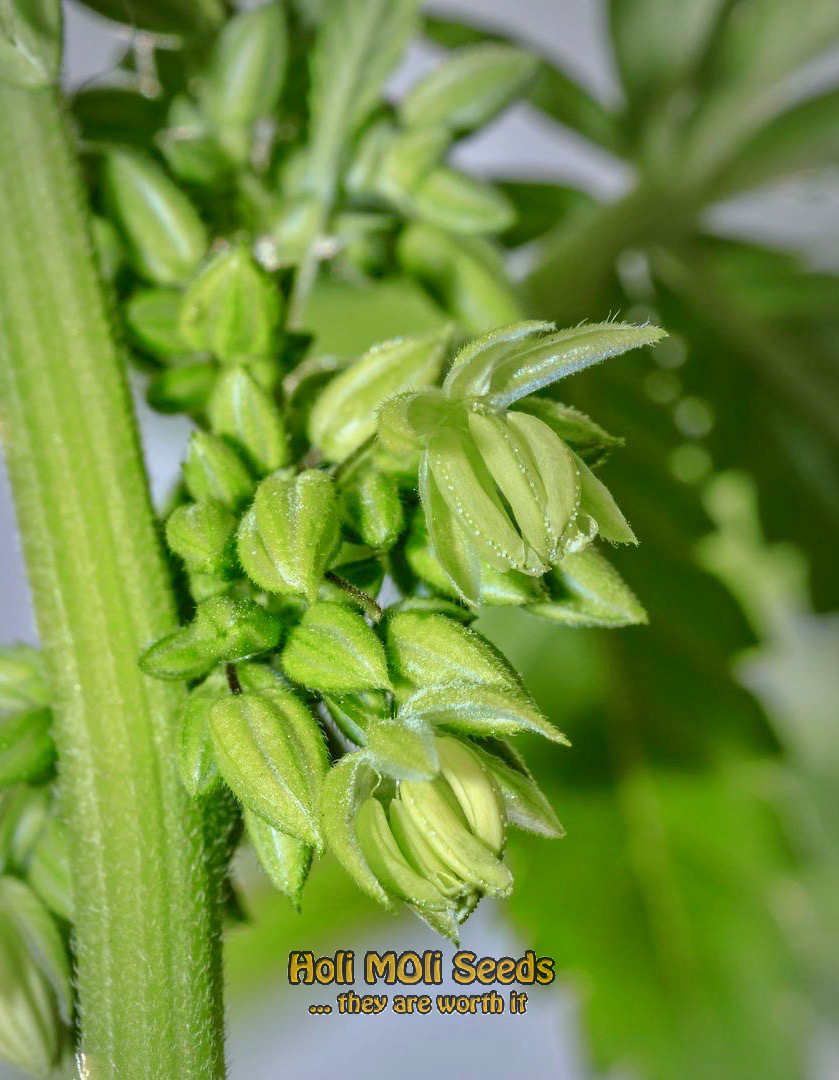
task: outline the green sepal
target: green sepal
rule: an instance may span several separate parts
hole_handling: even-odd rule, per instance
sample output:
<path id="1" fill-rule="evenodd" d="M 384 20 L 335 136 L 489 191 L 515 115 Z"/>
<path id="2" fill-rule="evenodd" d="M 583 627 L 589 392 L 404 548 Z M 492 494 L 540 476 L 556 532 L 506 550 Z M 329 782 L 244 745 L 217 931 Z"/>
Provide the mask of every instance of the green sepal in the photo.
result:
<path id="1" fill-rule="evenodd" d="M 131 150 L 110 150 L 104 158 L 103 181 L 107 201 L 128 242 L 131 256 L 138 272 L 151 281 L 164 285 L 182 283 L 189 279 L 207 250 L 208 240 L 206 229 L 197 212 L 188 199 L 152 158 Z"/>
<path id="2" fill-rule="evenodd" d="M 214 45 L 209 61 L 204 71 L 200 92 L 200 101 L 203 112 L 223 141 L 226 133 L 247 130 L 259 119 L 272 113 L 278 102 L 285 75 L 288 47 L 283 5 L 273 0 L 254 9 L 236 14 L 226 22 Z"/>
<path id="3" fill-rule="evenodd" d="M 0 711 L 9 711 L 47 706 L 53 702 L 44 658 L 41 651 L 29 645 L 19 643 L 11 646 L 0 647 Z"/>
<path id="4" fill-rule="evenodd" d="M 313 847 L 296 837 L 278 830 L 264 818 L 245 807 L 243 813 L 246 831 L 258 860 L 272 884 L 288 898 L 296 911 L 301 911 L 301 896 L 313 858 Z"/>
<path id="5" fill-rule="evenodd" d="M 376 771 L 397 780 L 425 780 L 433 778 L 439 771 L 439 763 L 432 728 L 423 721 L 415 722 L 408 718 L 379 717 L 370 721 L 364 730 L 365 749 Z"/>
<path id="6" fill-rule="evenodd" d="M 328 757 L 322 734 L 315 719 L 303 703 L 289 691 L 278 689 L 247 692 L 230 696 L 216 703 L 210 713 L 210 730 L 218 769 L 225 781 L 244 806 L 259 814 L 272 826 L 297 838 L 320 851 L 322 843 L 317 814 L 323 780 L 328 768 Z"/>
<path id="7" fill-rule="evenodd" d="M 376 775 L 365 755 L 361 751 L 346 755 L 330 769 L 324 781 L 321 804 L 321 821 L 324 837 L 330 850 L 361 890 L 386 908 L 393 908 L 393 902 L 370 867 L 358 839 L 355 829 L 356 818 L 361 805 L 370 794 L 376 780 Z"/>
<path id="8" fill-rule="evenodd" d="M 181 294 L 178 289 L 150 288 L 138 291 L 131 296 L 123 307 L 123 318 L 131 340 L 144 350 L 154 356 L 164 360 L 185 354 L 188 350 L 180 335 L 178 324 Z"/>
<path id="9" fill-rule="evenodd" d="M 492 373 L 498 365 L 511 356 L 527 351 L 534 343 L 554 329 L 554 323 L 533 320 L 515 322 L 481 334 L 465 344 L 457 351 L 443 384 L 444 393 L 452 399 L 482 397 L 488 392 Z"/>
<path id="10" fill-rule="evenodd" d="M 343 604 L 319 602 L 309 607 L 298 626 L 292 631 L 282 654 L 283 669 L 291 680 L 310 689 L 332 694 L 339 694 L 390 688 L 390 683 L 384 649 L 380 640 L 359 614 Z"/>
<path id="11" fill-rule="evenodd" d="M 613 566 L 597 551 L 590 547 L 580 552 L 567 555 L 545 578 L 550 590 L 550 600 L 531 605 L 527 608 L 535 614 L 565 625 L 592 627 L 620 627 L 648 623 L 647 613 L 636 596 Z"/>
<path id="12" fill-rule="evenodd" d="M 420 576 L 428 575 L 431 584 L 435 584 L 436 568 L 441 569 L 445 582 L 452 587 L 455 595 L 469 605 L 477 605 L 481 598 L 480 562 L 475 547 L 470 541 L 452 509 L 443 497 L 429 464 L 428 454 L 424 454 L 420 466 L 418 484 L 422 508 L 424 512 L 428 547 L 412 549 L 410 541 L 406 552 L 409 562 Z M 429 554 L 435 562 L 429 562 Z"/>
<path id="13" fill-rule="evenodd" d="M 332 720 L 345 737 L 360 746 L 366 743 L 366 729 L 374 720 L 390 718 L 390 708 L 385 691 L 364 691 L 354 694 L 332 695 L 323 695 L 323 702 Z"/>
<path id="14" fill-rule="evenodd" d="M 537 71 L 538 59 L 523 50 L 502 44 L 485 44 L 461 50 L 413 86 L 400 104 L 399 115 L 403 124 L 409 127 L 444 125 L 454 132 L 461 133 L 473 130 L 488 122 L 523 91 Z"/>
<path id="15" fill-rule="evenodd" d="M 493 778 L 501 794 L 508 822 L 523 830 L 549 838 L 561 838 L 565 832 L 548 800 L 536 783 L 520 755 L 510 746 L 500 740 L 489 740 L 470 744 L 472 750 L 480 759 Z"/>
<path id="16" fill-rule="evenodd" d="M 62 6 L 59 0 L 5 0 L 0 11 L 0 81 L 25 89 L 36 90 L 56 84 L 59 79 L 62 41 Z"/>
<path id="17" fill-rule="evenodd" d="M 243 245 L 235 245 L 221 251 L 210 259 L 190 283 L 182 296 L 179 323 L 180 335 L 191 350 L 209 352 L 224 362 L 234 362 L 250 357 L 266 356 L 273 351 L 281 310 L 281 299 L 278 289 L 257 264 Z"/>
<path id="18" fill-rule="evenodd" d="M 599 536 L 613 543 L 637 544 L 637 538 L 607 488 L 580 458 L 576 458 L 580 479 L 580 500 L 582 510 L 589 514 L 597 524 Z"/>
<path id="19" fill-rule="evenodd" d="M 206 432 L 197 431 L 191 436 L 183 469 L 184 482 L 189 493 L 196 502 L 214 500 L 234 510 L 240 509 L 249 499 L 254 489 L 254 482 L 247 468 L 238 454 L 221 439 Z"/>
<path id="20" fill-rule="evenodd" d="M 358 842 L 367 864 L 384 890 L 391 895 L 421 909 L 446 910 L 449 906 L 448 902 L 429 881 L 414 870 L 400 850 L 391 830 L 385 811 L 378 799 L 371 797 L 365 800 L 358 809 L 355 825 Z"/>
<path id="21" fill-rule="evenodd" d="M 235 534 L 238 522 L 236 518 L 225 505 L 212 499 L 199 502 L 183 504 L 175 509 L 167 520 L 165 530 L 166 540 L 170 550 L 182 558 L 190 571 L 209 575 L 228 576 L 235 567 Z"/>
<path id="22" fill-rule="evenodd" d="M 515 351 L 493 363 L 488 375 L 488 389 L 486 400 L 493 408 L 505 408 L 517 401 L 561 379 L 578 372 L 594 364 L 641 346 L 653 345 L 667 335 L 658 327 L 613 323 L 604 323 L 575 327 L 547 334 L 534 340 L 528 347 Z"/>
<path id="23" fill-rule="evenodd" d="M 394 477 L 373 469 L 367 469 L 341 486 L 340 506 L 343 523 L 363 543 L 376 550 L 388 550 L 395 544 L 404 527 L 404 512 L 397 481 Z"/>
<path id="24" fill-rule="evenodd" d="M 585 414 L 573 407 L 548 398 L 530 397 L 518 403 L 514 409 L 539 418 L 590 466 L 602 465 L 612 450 L 623 446 L 624 439 L 610 434 Z"/>
<path id="25" fill-rule="evenodd" d="M 386 625 L 388 655 L 392 671 L 416 687 L 454 683 L 462 684 L 471 682 L 521 692 L 519 677 L 509 663 L 482 634 L 445 615 L 402 610 L 390 616 Z"/>
<path id="26" fill-rule="evenodd" d="M 318 447 L 328 461 L 342 461 L 376 432 L 377 411 L 386 400 L 398 394 L 428 386 L 434 383 L 440 374 L 452 330 L 447 327 L 428 334 L 394 339 L 375 346 L 330 381 L 319 396 L 310 415 L 308 428 L 311 442 Z"/>
<path id="27" fill-rule="evenodd" d="M 238 552 L 242 567 L 254 583 L 267 591 L 305 596 L 310 603 L 316 600 L 320 583 L 340 541 L 337 501 L 333 482 L 327 474 L 314 468 L 296 475 L 279 472 L 263 480 L 258 486 L 252 508 L 243 516 L 238 535 Z"/>
<path id="28" fill-rule="evenodd" d="M 565 736 L 522 694 L 488 686 L 487 685 L 431 685 L 418 690 L 405 701 L 397 715 L 409 722 L 425 720 L 437 727 L 460 733 L 481 736 L 503 736 L 526 732 L 542 735 L 552 741 L 564 745 L 569 745 Z"/>
<path id="29" fill-rule="evenodd" d="M 208 404 L 208 416 L 213 433 L 230 441 L 258 474 L 263 475 L 274 471 L 285 465 L 289 457 L 288 441 L 284 422 L 278 406 L 247 370 L 241 367 L 235 367 L 223 373 L 216 384 Z"/>
<path id="30" fill-rule="evenodd" d="M 39 708 L 0 714 L 0 787 L 7 787 L 19 783 L 37 783 L 47 778 L 52 771 L 56 757 L 56 751 L 50 732 L 52 721 L 52 711 L 48 708 Z"/>

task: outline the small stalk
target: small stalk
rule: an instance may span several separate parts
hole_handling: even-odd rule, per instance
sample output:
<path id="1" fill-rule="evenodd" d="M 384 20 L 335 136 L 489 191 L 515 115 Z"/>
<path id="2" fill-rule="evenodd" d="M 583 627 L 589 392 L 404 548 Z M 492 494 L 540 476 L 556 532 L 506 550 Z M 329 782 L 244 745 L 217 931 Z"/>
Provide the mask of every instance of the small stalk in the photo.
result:
<path id="1" fill-rule="evenodd" d="M 113 339 L 88 233 L 82 187 L 59 103 L 53 90 L 20 90 L 0 83 L 0 423 L 41 638 L 53 676 L 61 801 L 67 830 L 75 904 L 74 933 L 80 1013 L 80 1073 L 95 1078 L 211 1078 L 224 1076 L 220 960 L 217 908 L 205 864 L 200 813 L 181 788 L 176 770 L 175 717 L 183 691 L 142 676 L 136 661 L 142 647 L 175 625 L 176 615 L 157 536 L 126 379 Z"/>

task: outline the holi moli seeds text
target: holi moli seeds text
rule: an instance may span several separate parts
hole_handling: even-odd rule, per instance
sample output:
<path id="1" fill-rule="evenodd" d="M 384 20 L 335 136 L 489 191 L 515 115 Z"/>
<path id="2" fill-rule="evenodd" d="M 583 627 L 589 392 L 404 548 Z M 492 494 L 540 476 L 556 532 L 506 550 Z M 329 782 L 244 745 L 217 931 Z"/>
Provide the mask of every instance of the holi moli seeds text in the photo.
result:
<path id="1" fill-rule="evenodd" d="M 495 989 L 495 985 L 549 985 L 555 980 L 555 960 L 546 956 L 539 957 L 530 949 L 520 958 L 479 957 L 472 951 L 460 950 L 451 959 L 451 979 L 460 986 L 481 985 L 483 991 L 470 994 L 387 994 L 375 992 L 361 995 L 350 989 L 337 994 L 335 1000 L 338 1013 L 376 1015 L 389 1009 L 400 1015 L 427 1015 L 434 1010 L 443 1014 L 524 1014 L 527 1009 L 528 993 L 511 989 L 504 995 Z M 369 986 L 443 986 L 444 954 L 439 950 L 428 950 L 422 953 L 409 950 L 401 953 L 367 951 L 363 959 L 363 980 Z M 356 980 L 356 959 L 353 951 L 339 950 L 334 955 L 315 958 L 312 951 L 292 951 L 288 960 L 288 980 L 291 985 L 353 986 Z M 311 1014 L 328 1014 L 334 1011 L 330 1004 L 313 1004 L 308 1007 Z"/>

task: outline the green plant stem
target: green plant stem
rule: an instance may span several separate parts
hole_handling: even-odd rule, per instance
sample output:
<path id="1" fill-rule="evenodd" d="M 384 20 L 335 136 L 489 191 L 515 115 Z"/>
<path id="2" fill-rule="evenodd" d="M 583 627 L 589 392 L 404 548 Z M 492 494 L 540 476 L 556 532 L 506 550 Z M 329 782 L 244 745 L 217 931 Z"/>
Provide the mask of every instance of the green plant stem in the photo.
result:
<path id="1" fill-rule="evenodd" d="M 83 212 L 83 194 L 60 106 L 53 91 L 26 91 L 0 84 L 0 421 L 40 634 L 54 677 L 62 807 L 68 835 L 75 904 L 75 941 L 84 1075 L 99 1078 L 210 1078 L 223 1076 L 221 977 L 217 910 L 204 859 L 200 814 L 179 785 L 175 761 L 175 716 L 181 691 L 142 676 L 136 662 L 141 648 L 177 621 L 159 547 L 125 375 L 112 337 Z"/>

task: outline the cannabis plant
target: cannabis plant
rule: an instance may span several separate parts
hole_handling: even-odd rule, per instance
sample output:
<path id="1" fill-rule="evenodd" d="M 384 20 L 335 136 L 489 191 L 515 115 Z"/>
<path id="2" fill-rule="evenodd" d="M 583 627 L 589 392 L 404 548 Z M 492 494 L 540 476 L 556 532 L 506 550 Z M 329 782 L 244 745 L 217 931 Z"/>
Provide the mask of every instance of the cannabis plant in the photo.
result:
<path id="1" fill-rule="evenodd" d="M 75 1049 L 82 1075 L 176 1077 L 223 1075 L 218 925 L 231 896 L 227 868 L 243 827 L 271 882 L 299 906 L 311 862 L 328 848 L 360 887 L 386 907 L 402 901 L 449 939 L 485 893 L 506 897 L 514 883 L 503 857 L 508 823 L 551 837 L 562 828 L 510 739 L 525 731 L 565 741 L 532 701 L 515 670 L 471 624 L 479 605 L 511 605 L 579 624 L 615 626 L 642 620 L 643 610 L 603 554 L 603 543 L 635 543 L 634 533 L 594 469 L 615 442 L 593 420 L 541 392 L 587 366 L 662 337 L 654 327 L 602 322 L 559 331 L 500 304 L 488 333 L 423 298 L 418 264 L 464 249 L 484 275 L 497 263 L 495 292 L 507 290 L 491 237 L 513 221 L 507 198 L 445 163 L 455 140 L 492 118 L 532 81 L 537 64 L 525 51 L 502 45 L 464 51 L 417 84 L 397 106 L 382 99 L 383 84 L 417 25 L 414 2 L 333 0 L 313 25 L 276 1 L 237 15 L 218 5 L 141 4 L 132 12 L 143 33 L 125 64 L 129 87 L 80 93 L 69 118 L 59 98 L 60 9 L 50 2 L 6 5 L 2 27 L 2 429 L 45 654 L 14 646 L 2 655 L 3 708 L 2 1053 L 17 1065 L 45 1076 Z M 161 520 L 167 556 L 158 541 L 122 367 L 123 339 L 147 376 L 149 402 L 195 421 L 181 477 Z M 369 318 L 363 346 L 344 326 L 356 294 L 380 279 L 395 283 L 387 334 Z M 458 283 L 461 302 L 489 309 L 495 302 L 479 280 Z M 344 307 L 317 314 L 331 283 L 342 286 Z"/>

